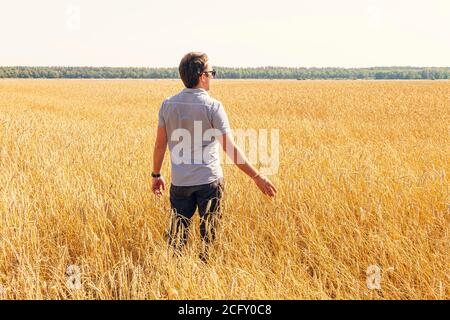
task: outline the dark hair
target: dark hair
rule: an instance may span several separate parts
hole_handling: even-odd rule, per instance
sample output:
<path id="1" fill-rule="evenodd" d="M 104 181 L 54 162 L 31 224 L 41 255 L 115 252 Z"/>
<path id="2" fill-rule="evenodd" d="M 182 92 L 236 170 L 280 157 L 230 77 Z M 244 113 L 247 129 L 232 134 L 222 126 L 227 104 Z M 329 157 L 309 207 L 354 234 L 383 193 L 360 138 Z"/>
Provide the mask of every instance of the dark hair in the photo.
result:
<path id="1" fill-rule="evenodd" d="M 205 53 L 197 52 L 188 52 L 182 59 L 179 66 L 179 73 L 182 80 L 184 84 L 187 88 L 191 88 L 195 87 L 198 83 L 200 74 L 205 70 L 208 59 L 208 57 Z"/>

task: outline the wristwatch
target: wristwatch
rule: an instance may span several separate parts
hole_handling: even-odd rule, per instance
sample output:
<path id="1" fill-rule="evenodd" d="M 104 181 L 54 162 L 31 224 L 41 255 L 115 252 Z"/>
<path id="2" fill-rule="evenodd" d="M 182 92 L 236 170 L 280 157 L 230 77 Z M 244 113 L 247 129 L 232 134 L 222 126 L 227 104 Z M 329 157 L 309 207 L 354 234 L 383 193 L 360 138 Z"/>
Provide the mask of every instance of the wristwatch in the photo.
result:
<path id="1" fill-rule="evenodd" d="M 160 173 L 156 173 L 152 172 L 151 175 L 153 178 L 157 178 L 161 177 L 161 174 Z"/>

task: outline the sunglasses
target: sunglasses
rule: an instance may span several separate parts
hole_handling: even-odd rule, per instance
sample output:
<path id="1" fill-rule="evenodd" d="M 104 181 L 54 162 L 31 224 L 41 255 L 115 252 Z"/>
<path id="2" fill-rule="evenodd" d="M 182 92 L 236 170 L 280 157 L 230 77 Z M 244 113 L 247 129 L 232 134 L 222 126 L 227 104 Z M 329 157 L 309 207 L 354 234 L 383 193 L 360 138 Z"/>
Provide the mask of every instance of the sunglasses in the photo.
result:
<path id="1" fill-rule="evenodd" d="M 206 71 L 202 73 L 206 74 L 211 73 L 214 78 L 216 75 L 216 70 L 213 69 L 212 71 Z"/>

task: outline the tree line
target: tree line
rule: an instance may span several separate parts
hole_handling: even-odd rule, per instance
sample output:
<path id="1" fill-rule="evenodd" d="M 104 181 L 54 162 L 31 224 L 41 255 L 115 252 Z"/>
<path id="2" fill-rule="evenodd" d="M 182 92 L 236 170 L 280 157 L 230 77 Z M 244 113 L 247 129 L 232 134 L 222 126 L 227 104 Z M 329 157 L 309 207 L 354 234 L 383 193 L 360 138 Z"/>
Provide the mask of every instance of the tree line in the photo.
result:
<path id="1" fill-rule="evenodd" d="M 313 79 L 450 79 L 450 67 L 431 67 L 427 68 L 419 67 L 382 67 L 360 68 L 306 68 L 272 67 L 235 68 L 227 67 L 216 67 L 217 73 L 215 78 L 228 79 L 296 79 L 300 80 Z M 179 78 L 178 68 L 114 67 L 35 67 L 14 66 L 10 67 L 0 67 L 0 78 L 45 78 L 52 79 L 56 78 L 73 79 L 174 79 Z"/>

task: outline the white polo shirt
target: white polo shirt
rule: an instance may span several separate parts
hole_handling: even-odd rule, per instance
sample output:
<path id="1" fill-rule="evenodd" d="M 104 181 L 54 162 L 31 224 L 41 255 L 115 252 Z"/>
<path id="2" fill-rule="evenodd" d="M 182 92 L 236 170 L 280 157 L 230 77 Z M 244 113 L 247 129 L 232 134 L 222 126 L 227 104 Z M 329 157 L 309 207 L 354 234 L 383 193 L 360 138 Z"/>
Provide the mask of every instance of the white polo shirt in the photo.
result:
<path id="1" fill-rule="evenodd" d="M 224 175 L 220 162 L 220 144 L 214 137 L 231 132 L 227 115 L 221 102 L 209 96 L 206 90 L 200 88 L 196 89 L 185 88 L 178 94 L 167 99 L 162 104 L 158 116 L 158 127 L 164 126 L 166 129 L 171 160 L 172 184 L 178 186 L 191 186 L 211 183 Z"/>

